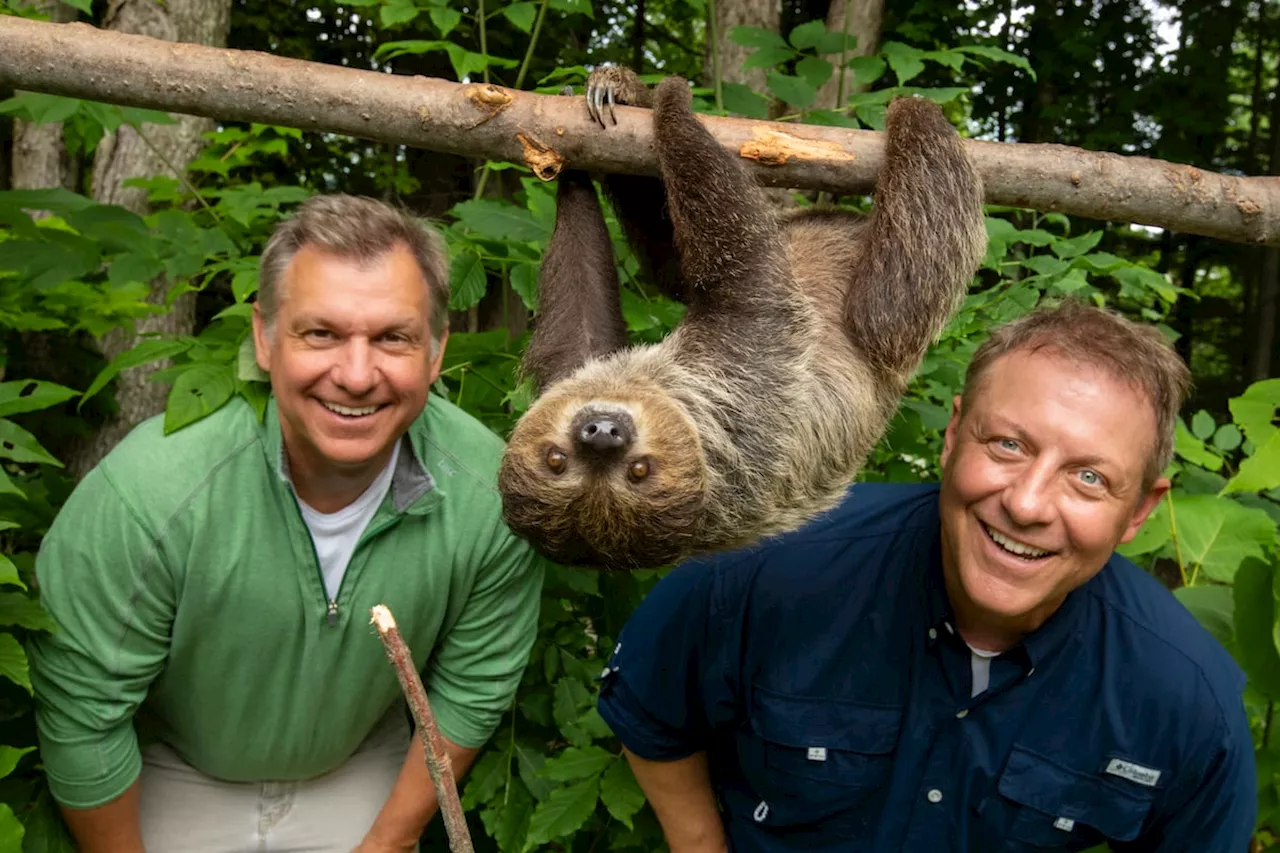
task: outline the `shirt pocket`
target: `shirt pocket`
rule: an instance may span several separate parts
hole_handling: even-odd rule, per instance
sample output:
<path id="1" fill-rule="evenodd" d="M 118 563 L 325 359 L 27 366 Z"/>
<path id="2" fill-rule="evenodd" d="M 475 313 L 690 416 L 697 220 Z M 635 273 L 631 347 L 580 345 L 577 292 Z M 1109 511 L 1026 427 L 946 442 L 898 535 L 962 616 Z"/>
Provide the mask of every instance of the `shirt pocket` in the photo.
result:
<path id="1" fill-rule="evenodd" d="M 986 849 L 1017 853 L 1048 850 L 1075 851 L 1085 850 L 1107 840 L 1132 841 L 1139 835 L 1152 805 L 1155 789 L 1138 790 L 1066 767 L 1030 751 L 1015 746 L 998 784 L 998 793 L 984 800 L 978 810 L 985 829 L 1003 840 L 1003 847 L 987 845 Z"/>
<path id="2" fill-rule="evenodd" d="M 749 732 L 741 732 L 738 745 L 742 770 L 754 793 L 756 802 L 742 802 L 750 819 L 763 826 L 790 828 L 808 827 L 848 837 L 871 836 L 879 819 L 903 715 L 902 708 L 856 704 L 809 697 L 790 696 L 754 688 Z"/>

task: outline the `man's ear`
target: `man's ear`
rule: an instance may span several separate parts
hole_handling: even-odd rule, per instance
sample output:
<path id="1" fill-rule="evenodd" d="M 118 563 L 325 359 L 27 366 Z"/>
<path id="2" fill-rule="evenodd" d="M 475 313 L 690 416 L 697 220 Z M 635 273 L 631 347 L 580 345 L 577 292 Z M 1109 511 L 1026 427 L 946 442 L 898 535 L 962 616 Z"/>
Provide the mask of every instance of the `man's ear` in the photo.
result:
<path id="1" fill-rule="evenodd" d="M 265 372 L 270 373 L 270 355 L 271 351 L 269 335 L 266 329 L 266 322 L 262 316 L 259 303 L 255 301 L 253 305 L 252 321 L 256 360 L 259 367 Z"/>
<path id="2" fill-rule="evenodd" d="M 1147 519 L 1170 489 L 1171 483 L 1167 478 L 1160 477 L 1142 497 L 1134 511 L 1119 542 L 1127 543 L 1135 537 Z"/>
<path id="3" fill-rule="evenodd" d="M 948 460 L 957 440 L 957 433 L 961 416 L 962 397 L 956 394 L 953 398 L 953 410 L 944 434 L 944 444 L 940 456 L 941 467 L 945 469 Z"/>

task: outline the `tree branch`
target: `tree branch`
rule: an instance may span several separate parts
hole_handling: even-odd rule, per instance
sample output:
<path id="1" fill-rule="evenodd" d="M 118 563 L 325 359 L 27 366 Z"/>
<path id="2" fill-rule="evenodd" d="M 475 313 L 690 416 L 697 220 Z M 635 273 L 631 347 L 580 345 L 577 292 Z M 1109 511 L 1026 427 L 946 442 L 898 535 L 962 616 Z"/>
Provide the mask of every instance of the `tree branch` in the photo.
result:
<path id="1" fill-rule="evenodd" d="M 250 52 L 173 43 L 96 29 L 86 24 L 54 24 L 0 16 L 0 86 L 237 121 L 250 121 L 340 134 L 490 160 L 527 163 L 542 179 L 553 179 L 564 165 L 608 173 L 657 174 L 647 110 L 617 108 L 618 126 L 604 130 L 592 124 L 580 98 L 533 94 L 486 84 L 468 84 L 358 70 Z M 1235 177 L 1166 162 L 1055 145 L 1002 143 L 968 140 L 965 144 L 983 178 L 987 202 L 1148 225 L 1239 242 L 1280 245 L 1280 180 L 1269 177 Z M 725 147 L 748 160 L 762 184 L 847 194 L 869 193 L 883 162 L 883 138 L 877 132 L 730 118 L 703 117 L 707 127 Z"/>

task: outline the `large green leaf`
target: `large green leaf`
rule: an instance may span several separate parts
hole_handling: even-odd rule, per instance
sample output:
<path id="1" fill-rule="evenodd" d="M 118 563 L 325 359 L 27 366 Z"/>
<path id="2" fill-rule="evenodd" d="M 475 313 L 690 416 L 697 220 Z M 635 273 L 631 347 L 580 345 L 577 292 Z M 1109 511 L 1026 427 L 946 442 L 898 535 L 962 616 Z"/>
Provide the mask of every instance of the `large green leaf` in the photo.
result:
<path id="1" fill-rule="evenodd" d="M 1190 587 L 1179 587 L 1173 594 L 1223 646 L 1230 649 L 1234 641 L 1234 600 L 1232 587 L 1219 584 L 1203 584 Z"/>
<path id="2" fill-rule="evenodd" d="M 17 625 L 30 630 L 49 631 L 56 631 L 56 624 L 38 601 L 18 592 L 0 593 L 0 625 L 9 626 Z"/>
<path id="3" fill-rule="evenodd" d="M 31 380 L 0 382 L 0 417 L 6 417 L 16 414 L 40 410 L 56 405 L 77 396 L 79 392 L 51 382 Z"/>
<path id="4" fill-rule="evenodd" d="M 557 781 L 573 781 L 600 774 L 608 765 L 616 759 L 615 755 L 597 746 L 590 745 L 583 748 L 569 747 L 558 755 L 548 760 L 541 770 L 541 775 Z"/>
<path id="5" fill-rule="evenodd" d="M 15 585 L 25 590 L 28 587 L 21 580 L 17 566 L 6 555 L 0 554 L 0 585 Z"/>
<path id="6" fill-rule="evenodd" d="M 581 828 L 594 812 L 599 797 L 600 779 L 598 775 L 572 785 L 554 790 L 546 800 L 538 804 L 533 813 L 529 827 L 529 842 L 537 846 L 570 834 Z"/>
<path id="7" fill-rule="evenodd" d="M 197 363 L 184 370 L 174 381 L 168 397 L 164 419 L 164 432 L 169 434 L 214 412 L 227 402 L 235 392 L 235 381 L 232 364 Z"/>
<path id="8" fill-rule="evenodd" d="M 32 463 L 45 464 L 62 467 L 62 463 L 50 454 L 36 439 L 32 434 L 7 419 L 0 419 L 0 458 L 6 458 L 21 463 Z"/>
<path id="9" fill-rule="evenodd" d="M 527 209 L 508 203 L 487 199 L 480 199 L 461 202 L 453 206 L 452 211 L 466 227 L 485 237 L 503 241 L 542 241 L 550 236 L 545 225 L 534 217 Z"/>
<path id="10" fill-rule="evenodd" d="M 632 828 L 632 818 L 643 806 L 646 800 L 626 760 L 618 760 L 605 771 L 601 781 L 601 800 L 611 815 L 629 828 Z"/>
<path id="11" fill-rule="evenodd" d="M 776 71 L 772 71 L 767 74 L 767 81 L 769 89 L 783 101 L 800 109 L 810 106 L 816 98 L 816 88 L 806 79 Z"/>
<path id="12" fill-rule="evenodd" d="M 123 370 L 160 360 L 167 359 L 185 352 L 191 348 L 192 342 L 186 339 L 146 339 L 119 355 L 100 371 L 83 395 L 82 403 L 96 394 L 116 375 Z"/>
<path id="13" fill-rule="evenodd" d="M 1265 558 L 1266 550 L 1275 546 L 1276 525 L 1263 510 L 1243 506 L 1234 500 L 1210 495 L 1178 495 L 1174 496 L 1174 510 L 1178 555 L 1189 574 L 1195 565 L 1209 578 L 1222 582 L 1231 582 L 1238 566 L 1248 557 Z"/>
<path id="14" fill-rule="evenodd" d="M 510 771 L 510 753 L 493 750 L 486 752 L 470 771 L 461 800 L 464 809 L 472 810 L 492 799 L 506 782 Z"/>
<path id="15" fill-rule="evenodd" d="M 6 777 L 12 773 L 23 756 L 33 751 L 36 747 L 17 748 L 9 746 L 0 745 L 0 778 Z M 0 846 L 0 850 L 4 850 L 3 846 Z"/>
<path id="16" fill-rule="evenodd" d="M 47 787 L 42 787 L 37 792 L 34 803 L 25 816 L 25 834 L 22 847 L 23 853 L 76 853 L 77 848 L 70 837 L 56 805 L 49 794 Z"/>
<path id="17" fill-rule="evenodd" d="M 535 22 L 537 11 L 537 4 L 530 2 L 516 2 L 505 7 L 502 11 L 503 15 L 514 25 L 525 33 L 530 33 Z"/>
<path id="18" fill-rule="evenodd" d="M 466 310 L 479 302 L 486 292 L 487 282 L 484 268 L 480 256 L 472 250 L 466 249 L 451 262 L 450 302 L 449 306 L 451 310 Z"/>
<path id="19" fill-rule="evenodd" d="M 729 39 L 735 43 L 743 46 L 756 48 L 775 47 L 787 47 L 786 41 L 775 31 L 753 26 L 737 26 L 729 33 Z"/>
<path id="20" fill-rule="evenodd" d="M 1224 488 L 1224 493 L 1267 491 L 1280 485 L 1280 431 L 1276 431 L 1265 443 L 1258 445 L 1251 456 L 1243 460 L 1236 475 L 1229 480 Z"/>
<path id="21" fill-rule="evenodd" d="M 1175 450 L 1179 456 L 1191 463 L 1209 470 L 1217 470 L 1221 468 L 1222 460 L 1218 455 L 1207 449 L 1200 439 L 1187 429 L 1183 421 L 1179 418 L 1175 423 Z"/>
<path id="22" fill-rule="evenodd" d="M 28 660 L 24 650 L 15 637 L 7 633 L 0 632 L 0 676 L 10 680 L 26 689 L 28 693 L 33 692 L 30 681 Z"/>
<path id="23" fill-rule="evenodd" d="M 1248 559 L 1239 567 L 1234 580 L 1234 649 L 1237 660 L 1256 689 L 1270 701 L 1280 700 L 1280 655 L 1274 641 L 1274 630 L 1276 625 L 1275 600 L 1273 589 L 1272 567 L 1262 560 Z"/>
<path id="24" fill-rule="evenodd" d="M 1280 407 L 1280 378 L 1263 380 L 1250 385 L 1242 395 L 1229 400 L 1228 405 L 1235 423 L 1255 446 L 1260 446 L 1265 443 L 1278 431 L 1273 422 L 1277 407 Z"/>
<path id="25" fill-rule="evenodd" d="M 541 801 L 547 798 L 554 787 L 553 783 L 539 775 L 539 771 L 547 759 L 543 746 L 530 739 L 518 739 L 514 747 L 519 777 L 535 800 Z"/>

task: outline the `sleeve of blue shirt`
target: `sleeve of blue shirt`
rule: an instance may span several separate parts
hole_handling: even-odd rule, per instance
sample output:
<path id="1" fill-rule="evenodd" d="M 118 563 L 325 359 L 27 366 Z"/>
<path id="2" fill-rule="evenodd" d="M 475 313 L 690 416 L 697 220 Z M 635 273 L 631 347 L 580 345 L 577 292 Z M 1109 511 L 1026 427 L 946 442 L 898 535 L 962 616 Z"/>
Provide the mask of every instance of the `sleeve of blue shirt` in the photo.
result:
<path id="1" fill-rule="evenodd" d="M 597 709 L 627 749 L 642 758 L 657 761 L 679 760 L 707 748 L 712 708 L 727 701 L 735 674 L 726 662 L 736 660 L 742 608 L 729 604 L 744 586 L 742 581 L 752 569 L 740 559 L 726 557 L 692 561 L 679 566 L 655 586 L 625 624 L 603 680 Z"/>
<path id="2" fill-rule="evenodd" d="M 1249 850 L 1257 813 L 1257 787 L 1253 745 L 1246 715 L 1242 707 L 1232 710 L 1219 725 L 1211 741 L 1214 745 L 1206 773 L 1186 803 L 1173 811 L 1169 818 L 1153 828 L 1154 832 L 1131 845 L 1116 845 L 1116 849 L 1125 853 L 1203 853 L 1210 850 L 1225 853 L 1245 853 Z"/>

